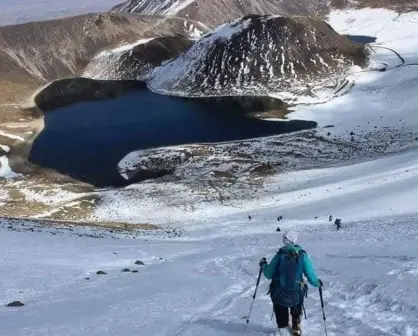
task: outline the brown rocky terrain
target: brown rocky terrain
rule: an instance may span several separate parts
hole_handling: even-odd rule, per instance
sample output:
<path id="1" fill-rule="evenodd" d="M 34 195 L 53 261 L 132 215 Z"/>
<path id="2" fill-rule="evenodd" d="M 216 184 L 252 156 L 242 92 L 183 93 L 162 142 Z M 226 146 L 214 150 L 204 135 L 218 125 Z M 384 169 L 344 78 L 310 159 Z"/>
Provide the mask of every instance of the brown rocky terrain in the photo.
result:
<path id="1" fill-rule="evenodd" d="M 328 7 L 324 1 L 318 0 L 291 0 L 287 1 L 271 0 L 198 0 L 191 1 L 189 0 L 129 0 L 114 7 L 111 11 L 121 13 L 119 12 L 137 13 L 153 15 L 161 15 L 177 17 L 182 17 L 201 22 L 208 26 L 213 28 L 220 24 L 231 21 L 249 14 L 258 14 L 262 15 L 269 14 L 294 15 L 308 15 L 319 16 L 328 12 Z"/>

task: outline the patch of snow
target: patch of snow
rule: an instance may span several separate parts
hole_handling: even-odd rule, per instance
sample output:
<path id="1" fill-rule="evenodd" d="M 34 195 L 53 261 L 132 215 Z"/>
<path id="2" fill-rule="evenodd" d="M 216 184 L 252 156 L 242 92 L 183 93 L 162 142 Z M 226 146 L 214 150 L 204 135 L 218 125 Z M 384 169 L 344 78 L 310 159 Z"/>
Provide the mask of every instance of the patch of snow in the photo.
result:
<path id="1" fill-rule="evenodd" d="M 10 151 L 10 147 L 9 147 L 5 145 L 0 145 L 0 147 L 4 152 L 8 153 Z"/>
<path id="2" fill-rule="evenodd" d="M 8 138 L 21 141 L 24 141 L 24 138 L 21 137 L 13 134 L 7 133 L 3 131 L 0 130 L 0 136 L 8 137 Z"/>
<path id="3" fill-rule="evenodd" d="M 27 188 L 22 186 L 18 189 L 24 196 L 27 201 L 40 203 L 48 205 L 55 205 L 66 204 L 71 201 L 76 200 L 80 198 L 89 194 L 78 193 L 74 193 L 67 191 L 65 191 L 59 188 L 53 189 L 54 188 L 49 189 L 35 190 L 31 188 Z"/>
<path id="4" fill-rule="evenodd" d="M 114 54 L 124 53 L 127 51 L 131 50 L 135 47 L 139 45 L 145 44 L 155 39 L 156 38 L 147 38 L 145 39 L 141 39 L 136 41 L 136 42 L 129 44 L 124 44 L 116 48 L 110 50 L 106 50 L 99 53 L 95 58 L 99 58 Z"/>
<path id="5" fill-rule="evenodd" d="M 7 157 L 8 156 L 0 156 L 0 178 L 4 178 L 9 179 L 15 178 L 21 176 L 21 174 L 18 174 L 14 172 L 13 171 L 10 167 L 9 165 L 9 161 Z"/>
<path id="6" fill-rule="evenodd" d="M 158 15 L 173 16 L 183 9 L 187 7 L 196 0 L 160 0 L 158 1 L 138 1 L 137 5 L 132 8 L 130 12 L 133 13 L 139 8 L 141 8 L 141 13 L 149 15 Z"/>

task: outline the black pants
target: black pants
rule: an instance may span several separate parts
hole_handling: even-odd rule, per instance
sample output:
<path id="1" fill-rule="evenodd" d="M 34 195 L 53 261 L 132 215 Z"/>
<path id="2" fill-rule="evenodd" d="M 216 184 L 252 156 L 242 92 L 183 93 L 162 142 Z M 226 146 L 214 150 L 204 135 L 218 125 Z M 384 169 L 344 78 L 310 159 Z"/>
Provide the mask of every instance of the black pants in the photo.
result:
<path id="1" fill-rule="evenodd" d="M 289 324 L 289 308 L 278 305 L 274 305 L 273 307 L 276 318 L 276 320 L 278 328 L 284 328 L 288 326 Z M 292 326 L 296 326 L 300 324 L 301 323 L 302 307 L 303 306 L 295 306 L 297 307 L 290 308 L 290 314 L 292 318 Z"/>

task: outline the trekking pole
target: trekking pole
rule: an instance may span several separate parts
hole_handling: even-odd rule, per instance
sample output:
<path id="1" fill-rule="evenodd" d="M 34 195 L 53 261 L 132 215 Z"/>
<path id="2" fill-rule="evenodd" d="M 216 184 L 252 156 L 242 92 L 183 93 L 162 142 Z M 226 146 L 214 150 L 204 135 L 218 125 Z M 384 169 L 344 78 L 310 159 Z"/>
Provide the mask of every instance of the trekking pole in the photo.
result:
<path id="1" fill-rule="evenodd" d="M 326 319 L 324 307 L 323 294 L 322 290 L 322 286 L 320 286 L 319 289 L 320 298 L 322 311 L 324 324 L 325 331 L 325 335 L 327 336 L 327 332 Z"/>
<path id="2" fill-rule="evenodd" d="M 252 298 L 252 302 L 251 304 L 249 313 L 246 320 L 246 324 L 244 334 L 247 335 L 247 330 L 249 322 L 253 307 L 257 292 L 261 277 L 262 271 L 262 267 L 260 266 L 259 274 L 257 280 L 256 287 Z"/>
<path id="3" fill-rule="evenodd" d="M 303 312 L 304 314 L 305 320 L 307 320 L 307 317 L 306 310 L 304 305 L 302 305 Z"/>

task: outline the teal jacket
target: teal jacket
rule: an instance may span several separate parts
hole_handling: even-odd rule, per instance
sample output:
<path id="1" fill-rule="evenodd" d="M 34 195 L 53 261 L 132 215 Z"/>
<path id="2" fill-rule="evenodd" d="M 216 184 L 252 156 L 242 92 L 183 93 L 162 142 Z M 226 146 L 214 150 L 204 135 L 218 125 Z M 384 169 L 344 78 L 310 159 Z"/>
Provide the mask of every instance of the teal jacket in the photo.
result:
<path id="1" fill-rule="evenodd" d="M 318 279 L 311 262 L 306 252 L 303 259 L 303 273 L 306 277 L 310 284 L 315 287 L 319 287 L 320 285 Z M 279 256 L 280 255 L 276 254 L 269 264 L 265 264 L 262 269 L 264 276 L 268 279 L 272 279 L 276 269 L 279 260 Z M 287 245 L 282 248 L 290 252 L 298 252 L 303 249 L 298 245 Z"/>

